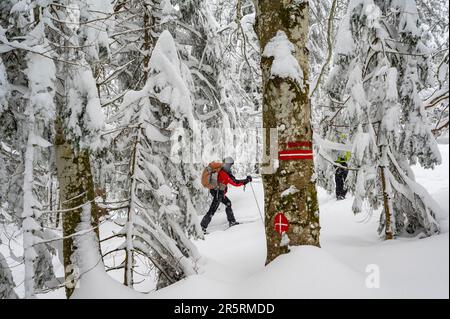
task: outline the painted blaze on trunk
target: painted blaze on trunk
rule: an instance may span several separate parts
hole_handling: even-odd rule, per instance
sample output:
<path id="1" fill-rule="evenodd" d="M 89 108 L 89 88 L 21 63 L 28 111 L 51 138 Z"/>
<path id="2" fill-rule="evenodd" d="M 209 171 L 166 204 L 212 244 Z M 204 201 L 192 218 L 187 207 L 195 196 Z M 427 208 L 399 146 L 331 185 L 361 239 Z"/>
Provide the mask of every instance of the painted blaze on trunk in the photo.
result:
<path id="1" fill-rule="evenodd" d="M 261 65 L 263 74 L 263 112 L 265 135 L 264 152 L 269 155 L 271 148 L 270 129 L 276 129 L 278 137 L 278 152 L 287 150 L 289 143 L 302 142 L 298 145 L 312 143 L 312 131 L 310 119 L 311 113 L 308 84 L 308 52 L 306 46 L 308 36 L 309 20 L 309 6 L 307 1 L 291 0 L 261 0 L 256 1 L 257 15 L 255 28 L 259 38 L 262 52 L 270 41 L 275 38 L 280 31 L 284 32 L 296 51 L 292 54 L 303 72 L 303 83 L 299 83 L 293 78 L 280 75 L 272 75 L 272 68 L 275 57 L 262 57 Z M 290 227 L 287 234 L 290 241 L 289 246 L 306 245 L 320 246 L 319 238 L 320 234 L 319 211 L 316 187 L 314 179 L 314 164 L 311 159 L 287 160 L 272 163 L 274 174 L 264 174 L 266 232 L 268 253 L 267 264 L 280 255 L 288 252 L 288 246 L 281 246 L 281 237 L 274 229 L 274 217 L 281 212 L 287 217 L 290 223 Z M 266 166 L 262 169 L 272 170 Z M 300 146 L 295 149 L 305 149 Z M 289 188 L 293 191 L 286 192 Z"/>

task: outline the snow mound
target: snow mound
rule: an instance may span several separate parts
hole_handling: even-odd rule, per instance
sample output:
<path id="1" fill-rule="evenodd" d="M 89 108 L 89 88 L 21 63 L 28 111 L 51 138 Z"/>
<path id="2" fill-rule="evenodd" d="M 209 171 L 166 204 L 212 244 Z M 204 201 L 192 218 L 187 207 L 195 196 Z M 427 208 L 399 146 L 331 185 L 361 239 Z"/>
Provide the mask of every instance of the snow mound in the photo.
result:
<path id="1" fill-rule="evenodd" d="M 201 298 L 221 298 L 225 299 L 242 298 L 280 299 L 285 298 L 376 298 L 381 296 L 381 291 L 374 289 L 367 289 L 366 284 L 366 277 L 348 267 L 323 249 L 311 246 L 293 247 L 291 253 L 278 258 L 266 267 L 261 269 L 252 276 L 246 278 L 237 271 L 231 269 L 227 266 L 216 263 L 210 260 L 205 268 L 205 274 L 193 276 L 174 285 L 156 292 L 156 298 L 169 298 L 175 296 L 182 299 Z"/>
<path id="2" fill-rule="evenodd" d="M 280 257 L 266 267 L 266 269 L 252 277 L 245 283 L 242 292 L 242 298 L 257 298 L 282 299 L 298 298 L 302 299 L 317 298 L 370 298 L 377 297 L 379 294 L 376 289 L 368 289 L 366 286 L 366 277 L 355 271 L 339 261 L 325 250 L 317 247 L 309 246 L 291 248 L 291 253 Z"/>
<path id="3" fill-rule="evenodd" d="M 137 292 L 123 285 L 116 281 L 107 274 L 99 251 L 96 236 L 91 228 L 90 219 L 91 204 L 88 204 L 83 207 L 82 221 L 77 231 L 82 234 L 76 237 L 75 242 L 78 247 L 77 254 L 74 261 L 79 268 L 75 273 L 79 272 L 80 279 L 70 299 L 134 299 L 143 298 L 144 295 Z"/>

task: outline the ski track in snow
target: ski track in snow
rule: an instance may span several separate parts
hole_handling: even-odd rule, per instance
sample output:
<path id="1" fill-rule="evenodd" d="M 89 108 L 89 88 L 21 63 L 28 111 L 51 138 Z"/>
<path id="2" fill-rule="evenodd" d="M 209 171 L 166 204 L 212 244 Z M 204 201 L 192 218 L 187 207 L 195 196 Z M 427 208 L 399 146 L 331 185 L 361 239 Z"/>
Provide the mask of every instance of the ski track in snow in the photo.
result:
<path id="1" fill-rule="evenodd" d="M 217 212 L 209 228 L 210 233 L 204 241 L 195 242 L 204 259 L 199 262 L 201 272 L 160 291 L 154 292 L 154 274 L 135 275 L 136 289 L 147 294 L 138 294 L 111 281 L 123 281 L 123 270 L 107 272 L 110 276 L 89 277 L 88 292 L 78 291 L 75 295 L 79 297 L 94 297 L 92 291 L 101 294 L 97 298 L 188 298 L 399 298 L 449 298 L 449 235 L 448 231 L 449 193 L 449 145 L 439 145 L 445 162 L 434 170 L 413 167 L 417 180 L 428 190 L 446 212 L 446 216 L 438 216 L 443 231 L 441 235 L 419 240 L 403 238 L 388 242 L 381 240 L 377 233 L 379 211 L 356 216 L 351 212 L 352 198 L 337 202 L 334 197 L 319 189 L 321 216 L 321 249 L 309 246 L 295 247 L 290 254 L 282 256 L 265 268 L 266 245 L 263 225 L 251 190 L 231 189 L 229 193 L 237 220 L 246 223 L 229 229 L 223 205 Z M 378 265 L 380 276 L 380 289 L 370 289 L 366 288 L 367 269 L 368 265 Z M 105 238 L 120 229 L 112 223 L 106 223 L 101 229 L 101 237 Z M 253 183 L 261 207 L 263 207 L 263 184 L 259 181 Z M 39 298 L 64 298 L 64 289 L 39 295 Z M 23 267 L 12 268 L 16 284 L 23 281 Z M 102 244 L 103 250 L 109 250 L 121 243 L 120 239 Z M 105 259 L 105 264 L 122 260 L 124 255 L 116 254 Z M 0 250 L 6 256 L 10 255 L 4 244 Z M 18 245 L 14 246 L 16 255 L 22 253 Z M 145 269 L 142 262 L 138 262 L 139 270 Z M 23 295 L 23 284 L 16 291 Z M 59 266 L 57 273 L 62 276 L 62 270 Z M 20 243 L 20 238 L 15 239 Z"/>

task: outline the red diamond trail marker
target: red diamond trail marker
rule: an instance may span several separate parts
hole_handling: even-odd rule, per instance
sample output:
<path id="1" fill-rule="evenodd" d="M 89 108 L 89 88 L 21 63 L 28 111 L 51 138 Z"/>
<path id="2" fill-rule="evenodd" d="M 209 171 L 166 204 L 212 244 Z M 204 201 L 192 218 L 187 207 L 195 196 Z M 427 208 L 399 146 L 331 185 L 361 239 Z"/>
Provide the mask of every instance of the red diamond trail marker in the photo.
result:
<path id="1" fill-rule="evenodd" d="M 281 235 L 289 230 L 289 222 L 285 215 L 283 213 L 279 213 L 275 216 L 274 221 L 274 226 L 276 231 Z"/>

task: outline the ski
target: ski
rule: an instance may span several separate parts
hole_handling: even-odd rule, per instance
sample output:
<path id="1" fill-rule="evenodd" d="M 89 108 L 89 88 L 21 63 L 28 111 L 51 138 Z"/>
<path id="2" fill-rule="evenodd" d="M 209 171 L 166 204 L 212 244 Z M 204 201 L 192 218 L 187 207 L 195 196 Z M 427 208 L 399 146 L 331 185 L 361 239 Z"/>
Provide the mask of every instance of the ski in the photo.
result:
<path id="1" fill-rule="evenodd" d="M 235 225 L 231 226 L 230 227 L 228 223 L 226 223 L 218 225 L 214 225 L 212 230 L 204 232 L 204 236 L 209 235 L 216 232 L 222 231 L 226 231 L 237 226 L 248 224 L 251 224 L 259 221 L 259 219 L 255 219 L 255 220 L 246 221 L 242 221 Z M 227 228 L 223 229 L 224 226 L 227 226 Z"/>

